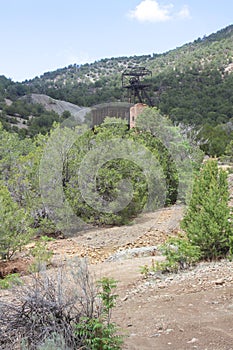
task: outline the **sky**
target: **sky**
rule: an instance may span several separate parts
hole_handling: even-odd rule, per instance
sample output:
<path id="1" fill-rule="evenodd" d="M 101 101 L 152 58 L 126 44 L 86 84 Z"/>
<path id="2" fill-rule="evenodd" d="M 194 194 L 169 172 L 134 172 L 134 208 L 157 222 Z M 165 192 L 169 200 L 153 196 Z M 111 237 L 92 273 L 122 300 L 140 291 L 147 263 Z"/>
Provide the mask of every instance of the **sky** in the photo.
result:
<path id="1" fill-rule="evenodd" d="M 46 72 L 66 67 L 71 64 L 79 64 L 90 63 L 103 58 L 138 55 L 158 53 L 162 53 L 175 48 L 199 38 L 217 31 L 233 23 L 233 0 L 110 0 L 0 0 L 0 74 L 19 82 L 39 76 Z"/>

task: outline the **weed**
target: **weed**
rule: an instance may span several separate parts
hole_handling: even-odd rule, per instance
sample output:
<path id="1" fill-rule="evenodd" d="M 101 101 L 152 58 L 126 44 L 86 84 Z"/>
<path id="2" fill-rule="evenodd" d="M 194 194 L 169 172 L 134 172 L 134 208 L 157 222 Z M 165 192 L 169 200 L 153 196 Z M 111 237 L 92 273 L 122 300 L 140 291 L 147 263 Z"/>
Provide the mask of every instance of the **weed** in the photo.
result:
<path id="1" fill-rule="evenodd" d="M 12 287 L 14 285 L 18 285 L 22 284 L 22 280 L 20 279 L 20 275 L 17 273 L 13 273 L 8 275 L 2 279 L 0 279 L 0 289 L 8 289 Z"/>

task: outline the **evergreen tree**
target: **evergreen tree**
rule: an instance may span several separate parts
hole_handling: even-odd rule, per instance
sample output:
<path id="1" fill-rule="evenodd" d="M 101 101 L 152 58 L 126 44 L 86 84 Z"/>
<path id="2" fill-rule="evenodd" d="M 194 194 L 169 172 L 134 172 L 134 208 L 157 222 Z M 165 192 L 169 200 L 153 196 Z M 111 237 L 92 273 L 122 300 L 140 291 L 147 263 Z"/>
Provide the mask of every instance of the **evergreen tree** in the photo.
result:
<path id="1" fill-rule="evenodd" d="M 227 255 L 231 249 L 232 239 L 233 234 L 230 219 L 230 209 L 228 205 L 229 195 L 227 179 L 227 173 L 219 168 L 216 161 L 211 160 L 206 162 L 201 171 L 194 184 L 192 196 L 185 216 L 181 224 L 182 228 L 187 232 L 187 236 L 191 244 L 200 247 L 202 258 L 207 259 L 214 259 L 223 257 Z"/>
<path id="2" fill-rule="evenodd" d="M 28 217 L 24 210 L 19 208 L 16 202 L 14 202 L 6 186 L 2 185 L 0 189 L 0 254 L 2 258 L 6 259 L 10 259 L 21 247 L 29 242 L 30 236 L 30 231 L 29 226 Z"/>

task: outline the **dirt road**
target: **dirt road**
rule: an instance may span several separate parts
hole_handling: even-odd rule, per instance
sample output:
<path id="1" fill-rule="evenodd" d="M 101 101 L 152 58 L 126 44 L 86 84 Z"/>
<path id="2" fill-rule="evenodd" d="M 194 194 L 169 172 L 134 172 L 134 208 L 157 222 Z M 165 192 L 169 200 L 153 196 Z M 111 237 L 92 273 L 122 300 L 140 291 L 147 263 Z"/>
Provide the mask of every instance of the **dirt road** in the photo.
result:
<path id="1" fill-rule="evenodd" d="M 59 256 L 63 253 L 69 257 L 76 255 L 83 256 L 88 255 L 92 263 L 91 268 L 97 278 L 107 276 L 115 278 L 118 282 L 118 302 L 113 314 L 114 321 L 121 327 L 125 336 L 124 349 L 133 350 L 186 350 L 190 349 L 207 350 L 233 350 L 233 263 L 229 262 L 210 263 L 200 264 L 194 270 L 172 275 L 165 275 L 159 274 L 152 276 L 145 280 L 140 272 L 140 267 L 146 264 L 150 265 L 152 259 L 157 260 L 162 258 L 158 250 L 154 250 L 147 256 L 141 256 L 141 247 L 150 246 L 155 247 L 165 241 L 169 235 L 177 234 L 183 211 L 182 206 L 175 206 L 158 212 L 143 215 L 130 226 L 119 227 L 90 231 L 71 239 L 66 242 L 55 242 L 53 247 Z M 135 255 L 125 254 L 136 249 L 139 253 Z"/>
<path id="2" fill-rule="evenodd" d="M 203 263 L 191 270 L 176 274 L 155 274 L 144 280 L 140 272 L 140 266 L 151 264 L 152 259 L 157 260 L 163 259 L 157 247 L 171 235 L 176 235 L 179 230 L 179 223 L 183 213 L 183 206 L 175 206 L 153 213 L 143 214 L 128 226 L 90 230 L 69 238 L 50 242 L 50 246 L 54 251 L 54 262 L 66 261 L 77 256 L 82 257 L 87 256 L 90 262 L 90 268 L 97 278 L 107 276 L 115 278 L 118 282 L 118 302 L 113 314 L 113 320 L 120 326 L 125 337 L 124 350 L 187 350 L 191 349 L 206 350 L 233 350 L 233 263 L 226 261 L 215 263 Z"/>

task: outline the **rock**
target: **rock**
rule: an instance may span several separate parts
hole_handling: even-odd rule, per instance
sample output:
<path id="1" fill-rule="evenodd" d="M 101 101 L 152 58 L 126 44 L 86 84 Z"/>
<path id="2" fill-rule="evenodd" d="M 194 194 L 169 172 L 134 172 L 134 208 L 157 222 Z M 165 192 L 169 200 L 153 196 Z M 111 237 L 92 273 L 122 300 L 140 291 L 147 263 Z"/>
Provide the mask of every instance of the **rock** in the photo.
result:
<path id="1" fill-rule="evenodd" d="M 196 338 L 192 338 L 191 340 L 186 343 L 191 344 L 198 342 L 198 339 Z"/>
<path id="2" fill-rule="evenodd" d="M 222 285 L 226 282 L 225 281 L 224 279 L 219 279 L 212 282 L 216 285 Z"/>
<path id="3" fill-rule="evenodd" d="M 168 334 L 174 331 L 172 330 L 174 329 L 167 329 L 166 332 L 166 334 Z"/>

